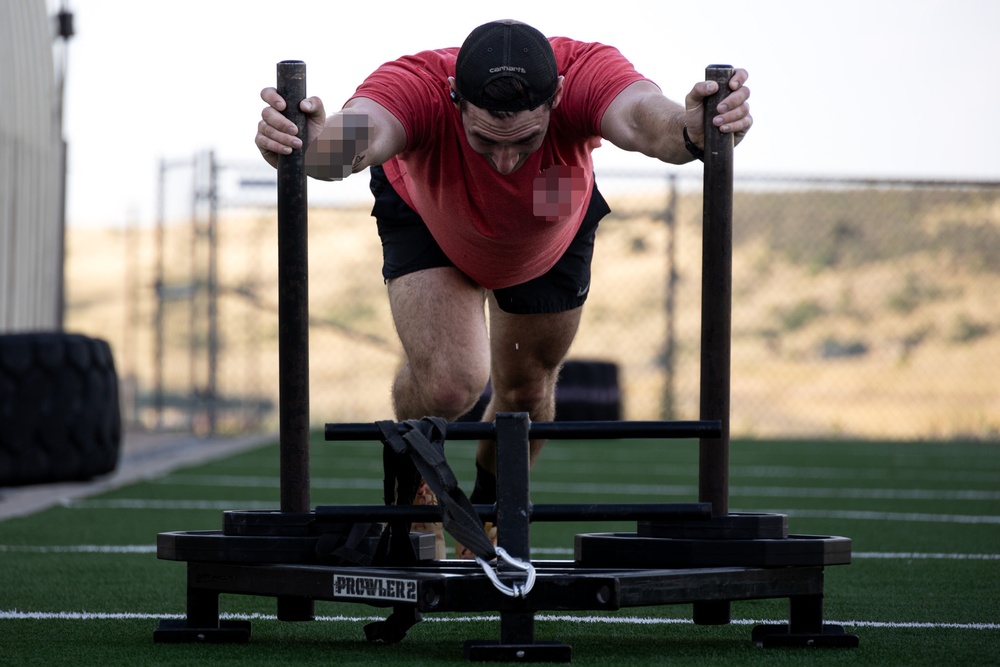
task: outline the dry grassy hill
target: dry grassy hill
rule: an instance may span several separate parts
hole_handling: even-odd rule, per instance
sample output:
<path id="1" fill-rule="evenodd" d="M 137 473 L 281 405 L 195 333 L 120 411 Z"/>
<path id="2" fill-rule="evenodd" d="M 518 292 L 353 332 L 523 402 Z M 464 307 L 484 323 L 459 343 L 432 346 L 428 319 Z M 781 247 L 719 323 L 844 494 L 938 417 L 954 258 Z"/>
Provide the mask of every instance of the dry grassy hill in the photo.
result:
<path id="1" fill-rule="evenodd" d="M 1000 437 L 1000 313 L 995 305 L 1000 288 L 1000 196 L 931 198 L 927 193 L 865 191 L 846 198 L 845 193 L 739 193 L 736 199 L 734 269 L 732 423 L 735 434 L 894 437 Z M 310 218 L 311 392 L 313 421 L 367 421 L 391 416 L 388 385 L 400 358 L 379 273 L 379 240 L 366 210 L 316 210 Z M 591 296 L 572 356 L 615 360 L 621 367 L 627 419 L 659 419 L 663 409 L 667 228 L 655 215 L 609 217 L 599 232 Z M 68 328 L 109 339 L 121 373 L 135 378 L 140 396 L 149 394 L 154 380 L 155 231 L 71 229 L 68 241 Z M 219 226 L 219 391 L 227 398 L 262 396 L 277 400 L 276 235 L 273 211 L 224 216 Z M 676 417 L 697 418 L 700 287 L 700 198 L 683 196 L 678 209 L 675 377 Z M 171 301 L 166 309 L 164 382 L 179 391 L 204 384 L 207 304 L 202 298 Z M 164 244 L 168 293 L 183 296 L 193 262 L 205 265 L 205 251 L 191 241 L 190 224 L 169 225 Z M 230 428 L 245 427 L 235 418 Z"/>

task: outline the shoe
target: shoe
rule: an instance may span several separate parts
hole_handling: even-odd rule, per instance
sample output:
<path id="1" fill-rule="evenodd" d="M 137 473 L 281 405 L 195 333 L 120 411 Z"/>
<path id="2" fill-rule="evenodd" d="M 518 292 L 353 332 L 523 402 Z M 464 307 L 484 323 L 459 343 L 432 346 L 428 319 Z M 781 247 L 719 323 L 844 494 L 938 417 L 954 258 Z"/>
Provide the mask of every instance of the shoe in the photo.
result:
<path id="1" fill-rule="evenodd" d="M 455 543 L 455 558 L 460 559 L 471 560 L 475 558 L 475 554 L 456 540 Z M 494 523 L 490 522 L 484 522 L 484 529 L 494 546 L 497 546 L 497 529 Z"/>
<path id="2" fill-rule="evenodd" d="M 411 527 L 412 531 L 420 533 L 429 533 L 434 535 L 435 543 L 435 558 L 441 560 L 446 558 L 446 547 L 442 525 L 439 521 L 429 523 L 413 523 Z M 422 478 L 412 505 L 439 505 L 435 494 Z"/>

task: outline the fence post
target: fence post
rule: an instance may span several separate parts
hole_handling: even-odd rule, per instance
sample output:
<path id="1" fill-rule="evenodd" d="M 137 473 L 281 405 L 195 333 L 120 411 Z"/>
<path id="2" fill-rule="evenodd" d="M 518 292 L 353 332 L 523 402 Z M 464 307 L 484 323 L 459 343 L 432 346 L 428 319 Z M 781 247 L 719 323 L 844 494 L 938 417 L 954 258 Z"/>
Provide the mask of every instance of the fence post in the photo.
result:
<path id="1" fill-rule="evenodd" d="M 677 418 L 676 409 L 676 324 L 675 320 L 677 276 L 676 261 L 677 209 L 677 175 L 671 172 L 667 178 L 668 194 L 664 216 L 667 229 L 666 268 L 667 277 L 666 282 L 665 310 L 666 320 L 665 342 L 663 353 L 664 386 L 661 407 L 661 418 L 665 420 L 673 420 Z"/>

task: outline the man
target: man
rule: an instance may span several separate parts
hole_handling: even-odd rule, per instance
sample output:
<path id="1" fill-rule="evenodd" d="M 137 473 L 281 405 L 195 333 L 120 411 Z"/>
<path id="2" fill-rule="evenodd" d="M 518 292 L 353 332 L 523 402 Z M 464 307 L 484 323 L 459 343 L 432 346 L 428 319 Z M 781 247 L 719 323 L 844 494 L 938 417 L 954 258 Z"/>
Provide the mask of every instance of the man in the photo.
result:
<path id="1" fill-rule="evenodd" d="M 704 144 L 703 100 L 717 92 L 715 82 L 697 82 L 688 94 L 683 107 L 667 98 L 614 48 L 560 37 L 548 39 L 531 26 L 509 20 L 488 23 L 473 30 L 460 48 L 428 51 L 387 63 L 373 73 L 339 111 L 327 116 L 320 98 L 310 97 L 299 105 L 308 118 L 307 174 L 333 181 L 370 167 L 376 219 L 383 247 L 383 271 L 394 321 L 406 357 L 391 389 L 397 421 L 433 415 L 453 421 L 471 408 L 490 379 L 494 394 L 483 418 L 491 421 L 497 412 L 528 412 L 534 422 L 554 419 L 556 378 L 578 327 L 590 284 L 590 266 L 597 223 L 609 210 L 594 183 L 591 153 L 603 140 L 675 165 L 691 161 Z M 282 115 L 285 103 L 273 88 L 265 88 L 260 95 L 267 104 L 254 141 L 269 164 L 302 145 L 294 126 Z M 713 125 L 740 140 L 751 125 L 745 70 L 736 70 Z M 478 445 L 473 503 L 495 503 L 495 442 L 485 440 Z M 531 442 L 530 462 L 534 463 L 544 442 Z"/>

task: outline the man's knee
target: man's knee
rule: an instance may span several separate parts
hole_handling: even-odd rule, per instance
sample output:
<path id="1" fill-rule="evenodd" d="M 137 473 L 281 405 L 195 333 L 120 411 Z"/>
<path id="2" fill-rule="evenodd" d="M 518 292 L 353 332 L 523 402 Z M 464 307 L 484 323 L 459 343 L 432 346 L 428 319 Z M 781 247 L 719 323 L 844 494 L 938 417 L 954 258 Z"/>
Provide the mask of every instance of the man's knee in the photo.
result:
<path id="1" fill-rule="evenodd" d="M 502 382 L 497 382 L 493 388 L 496 404 L 506 411 L 526 411 L 532 413 L 549 409 L 554 400 L 556 374 L 551 374 L 505 386 Z"/>
<path id="2" fill-rule="evenodd" d="M 481 384 L 471 384 L 459 382 L 445 381 L 434 382 L 425 392 L 425 402 L 433 410 L 433 414 L 452 420 L 456 419 L 471 410 L 481 395 L 486 383 L 485 379 Z"/>
<path id="3" fill-rule="evenodd" d="M 454 420 L 469 411 L 479 399 L 488 381 L 488 369 L 445 366 L 425 369 L 408 369 L 412 375 L 413 385 L 419 396 L 419 402 L 427 414 Z"/>

